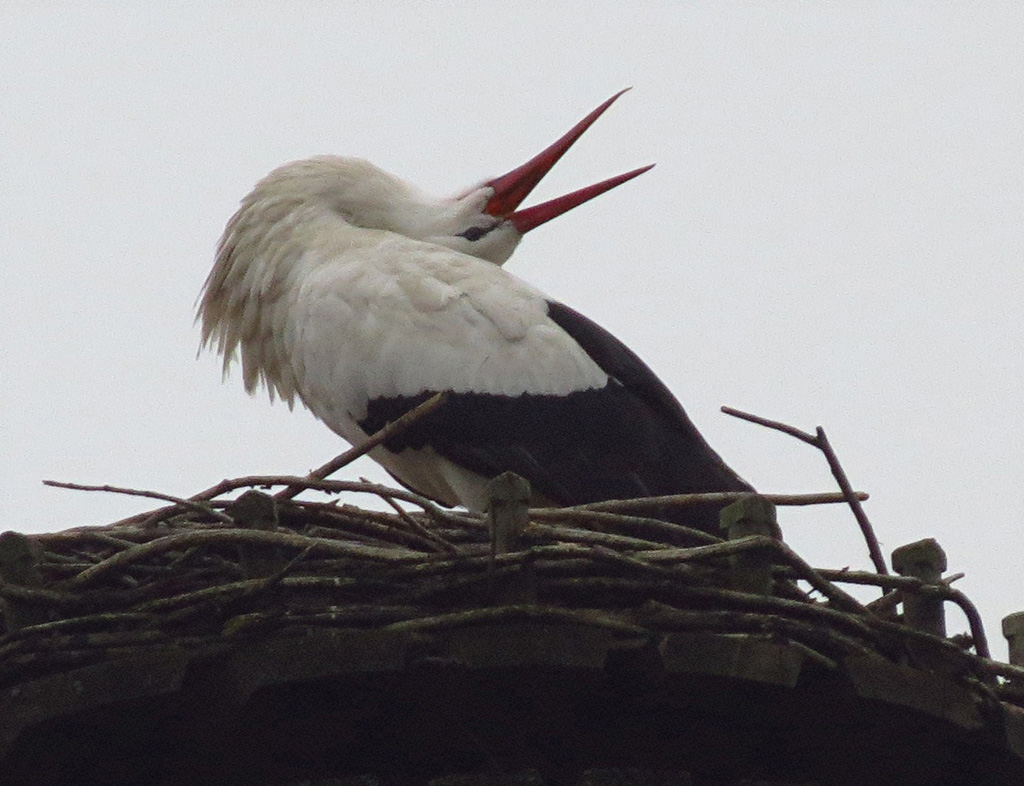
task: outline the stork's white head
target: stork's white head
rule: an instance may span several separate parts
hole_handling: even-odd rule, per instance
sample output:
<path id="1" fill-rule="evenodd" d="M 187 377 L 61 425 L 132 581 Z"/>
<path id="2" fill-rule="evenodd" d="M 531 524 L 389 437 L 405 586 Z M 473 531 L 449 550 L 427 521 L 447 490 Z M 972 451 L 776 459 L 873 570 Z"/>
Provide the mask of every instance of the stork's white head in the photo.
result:
<path id="1" fill-rule="evenodd" d="M 506 262 L 525 233 L 651 168 L 643 167 L 527 209 L 517 208 L 560 158 L 610 105 L 625 91 L 621 91 L 596 108 L 568 132 L 528 162 L 502 176 L 481 183 L 452 198 L 435 198 L 362 159 L 322 156 L 286 164 L 263 179 L 243 202 L 232 224 L 237 224 L 258 210 L 262 213 L 268 204 L 275 203 L 288 210 L 303 206 L 327 208 L 354 227 L 393 232 L 411 239 L 430 242 L 498 264 Z M 260 226 L 284 216 L 260 215 Z"/>

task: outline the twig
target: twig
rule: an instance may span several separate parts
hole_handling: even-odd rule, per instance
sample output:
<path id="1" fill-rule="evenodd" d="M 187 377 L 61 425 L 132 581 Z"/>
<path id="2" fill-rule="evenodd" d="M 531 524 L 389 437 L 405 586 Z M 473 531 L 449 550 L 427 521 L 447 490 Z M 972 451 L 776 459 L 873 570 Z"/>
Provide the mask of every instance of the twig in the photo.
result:
<path id="1" fill-rule="evenodd" d="M 817 444 L 824 454 L 834 477 L 845 495 L 866 541 L 872 561 L 879 574 L 888 575 L 887 564 L 872 526 L 863 507 L 853 494 L 852 487 L 822 427 L 818 426 L 816 430 Z"/>
<path id="2" fill-rule="evenodd" d="M 967 619 L 971 632 L 971 636 L 976 653 L 981 657 L 987 659 L 991 658 L 987 638 L 980 615 L 975 605 L 961 591 L 954 589 L 948 589 L 948 598 L 960 607 Z"/>
<path id="3" fill-rule="evenodd" d="M 354 492 L 372 494 L 382 498 L 388 496 L 406 501 L 419 506 L 435 520 L 460 524 L 467 520 L 480 521 L 482 517 L 477 514 L 446 510 L 426 497 L 407 490 L 389 487 L 381 484 L 349 481 L 313 480 L 296 476 L 279 475 L 267 476 L 256 475 L 222 480 L 217 484 L 183 501 L 195 503 L 210 502 L 216 497 L 243 488 L 270 488 L 276 486 L 297 486 L 303 489 L 316 490 L 332 493 Z M 177 504 L 121 519 L 107 526 L 111 530 L 126 527 L 140 526 L 144 528 L 180 512 L 181 506 Z"/>
<path id="4" fill-rule="evenodd" d="M 430 617 L 425 617 L 394 623 L 382 629 L 389 631 L 409 631 L 458 628 L 465 625 L 518 620 L 535 620 L 549 622 L 565 622 L 605 628 L 616 632 L 641 636 L 650 635 L 648 630 L 615 617 L 608 613 L 595 610 L 571 609 L 555 606 L 525 605 L 511 605 L 459 611 Z"/>
<path id="5" fill-rule="evenodd" d="M 722 406 L 720 409 L 723 413 L 775 430 L 788 434 L 800 440 L 817 447 L 815 436 L 782 422 L 768 419 L 727 406 Z"/>
<path id="6" fill-rule="evenodd" d="M 542 540 L 607 546 L 611 548 L 639 550 L 656 550 L 660 548 L 671 549 L 671 545 L 649 540 L 584 529 L 561 526 L 557 527 L 545 524 L 531 523 L 523 533 L 522 540 L 529 542 L 535 542 Z"/>
<path id="7" fill-rule="evenodd" d="M 527 551 L 521 551 L 492 555 L 489 544 L 481 544 L 482 548 L 480 554 L 469 554 L 462 548 L 457 557 L 444 556 L 440 559 L 434 559 L 417 563 L 413 562 L 394 566 L 389 575 L 394 578 L 408 578 L 412 579 L 439 574 L 480 569 L 486 568 L 490 564 L 502 565 L 522 562 L 526 557 Z M 585 545 L 572 543 L 558 543 L 560 544 L 532 546 L 528 551 L 532 554 L 535 566 L 546 561 L 550 563 L 575 559 L 589 564 L 591 548 Z"/>
<path id="8" fill-rule="evenodd" d="M 591 511 L 624 512 L 659 507 L 682 507 L 699 504 L 708 504 L 721 505 L 731 503 L 749 494 L 749 492 L 711 492 L 634 498 L 630 499 L 608 500 L 563 508 L 540 508 L 535 510 L 550 513 L 557 511 Z M 766 494 L 760 495 L 774 504 L 786 506 L 801 506 L 821 504 L 832 504 L 848 502 L 846 495 L 831 492 L 814 494 Z M 863 492 L 853 492 L 856 499 L 867 500 L 870 496 Z"/>
<path id="9" fill-rule="evenodd" d="M 701 531 L 662 520 L 580 507 L 568 507 L 566 508 L 535 508 L 530 510 L 530 518 L 536 521 L 577 522 L 592 529 L 598 529 L 594 524 L 610 524 L 615 526 L 617 531 L 628 528 L 634 531 L 643 531 L 655 536 L 669 539 L 673 542 L 681 537 L 699 544 L 720 543 L 721 539 Z"/>
<path id="10" fill-rule="evenodd" d="M 457 551 L 456 547 L 412 518 L 395 500 L 392 496 L 381 495 L 381 499 L 389 505 L 395 511 L 399 518 L 412 532 L 436 546 L 441 550 L 451 552 Z M 370 482 L 366 478 L 360 477 L 361 482 Z"/>
<path id="11" fill-rule="evenodd" d="M 336 606 L 304 611 L 288 611 L 279 619 L 283 624 L 292 625 L 325 626 L 384 625 L 419 616 L 422 612 L 421 608 L 374 604 L 357 605 L 353 604 L 345 607 Z"/>
<path id="12" fill-rule="evenodd" d="M 21 641 L 53 633 L 63 633 L 69 631 L 83 631 L 94 627 L 101 628 L 107 625 L 122 626 L 137 622 L 146 623 L 152 621 L 153 615 L 146 612 L 133 612 L 119 611 L 92 614 L 65 618 L 24 627 L 7 633 L 2 637 L 3 647 L 0 654 L 6 654 L 12 646 Z"/>
<path id="13" fill-rule="evenodd" d="M 447 398 L 447 392 L 440 392 L 432 396 L 398 418 L 384 426 L 359 445 L 351 448 L 310 473 L 305 479 L 309 481 L 322 480 L 406 429 L 414 423 L 437 409 Z M 291 499 L 306 488 L 299 485 L 291 485 L 273 495 L 279 500 Z"/>
<path id="14" fill-rule="evenodd" d="M 320 538 L 315 539 L 288 533 L 243 529 L 199 531 L 166 536 L 121 551 L 101 562 L 86 569 L 66 583 L 66 588 L 73 589 L 85 586 L 113 570 L 167 551 L 203 544 L 257 544 L 304 549 L 312 543 L 316 549 L 342 556 L 359 556 L 382 561 L 403 561 L 422 558 L 423 553 L 406 549 L 361 546 Z"/>
<path id="15" fill-rule="evenodd" d="M 883 575 L 868 571 L 853 571 L 846 569 L 817 569 L 820 574 L 831 581 L 862 585 L 876 586 L 885 589 L 909 589 L 915 591 L 942 590 L 943 586 L 927 584 L 920 579 L 909 576 Z M 942 578 L 942 585 L 949 585 L 964 577 L 963 572 Z M 949 597 L 947 593 L 942 593 L 942 597 Z"/>
<path id="16" fill-rule="evenodd" d="M 175 505 L 204 515 L 208 515 L 224 523 L 233 524 L 233 519 L 228 515 L 213 509 L 197 500 L 190 500 L 158 492 L 106 485 L 89 485 L 49 480 L 42 480 L 43 485 L 52 487 L 84 491 L 98 491 L 150 498 L 170 502 Z"/>
<path id="17" fill-rule="evenodd" d="M 179 607 L 204 605 L 212 599 L 224 603 L 237 597 L 242 597 L 265 584 L 267 578 L 253 578 L 229 583 L 219 584 L 175 595 L 148 600 L 137 604 L 131 607 L 132 612 L 148 614 L 164 613 Z"/>
<path id="18" fill-rule="evenodd" d="M 850 483 L 822 427 L 818 426 L 814 435 L 808 433 L 787 424 L 767 419 L 723 405 L 721 411 L 729 415 L 788 434 L 821 450 L 824 455 L 832 473 L 852 511 L 866 541 L 870 557 L 877 572 L 882 575 L 888 575 L 887 565 L 869 519 Z"/>
<path id="19" fill-rule="evenodd" d="M 433 517 L 448 521 L 458 521 L 470 514 L 451 512 L 444 509 L 424 496 L 406 490 L 389 487 L 381 484 L 334 480 L 311 480 L 294 476 L 248 476 L 220 482 L 220 494 L 246 487 L 298 486 L 304 489 L 336 493 L 351 492 L 372 494 L 381 498 L 388 496 L 416 504 Z M 481 516 L 474 516 L 479 520 Z"/>

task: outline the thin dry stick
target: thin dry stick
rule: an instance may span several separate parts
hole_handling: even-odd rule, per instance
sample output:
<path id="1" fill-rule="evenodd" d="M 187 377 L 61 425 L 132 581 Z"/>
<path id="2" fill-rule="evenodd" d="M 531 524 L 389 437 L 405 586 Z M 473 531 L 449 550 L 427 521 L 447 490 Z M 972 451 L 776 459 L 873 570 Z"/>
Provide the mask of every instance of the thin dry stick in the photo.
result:
<path id="1" fill-rule="evenodd" d="M 822 427 L 817 427 L 815 436 L 787 424 L 767 419 L 723 405 L 721 411 L 729 415 L 788 434 L 821 450 L 825 457 L 830 469 L 855 517 L 867 544 L 871 560 L 879 574 L 888 575 L 888 568 L 872 526 L 837 457 L 828 440 Z"/>
<path id="2" fill-rule="evenodd" d="M 457 611 L 394 623 L 382 629 L 386 631 L 413 631 L 433 629 L 450 629 L 473 624 L 527 620 L 547 622 L 566 622 L 606 628 L 618 633 L 648 636 L 650 632 L 645 628 L 632 624 L 603 611 L 587 609 L 570 609 L 558 606 L 534 605 L 519 604 Z"/>
<path id="3" fill-rule="evenodd" d="M 965 573 L 958 573 L 943 577 L 938 585 L 927 584 L 920 579 L 908 576 L 881 575 L 868 571 L 854 571 L 846 569 L 828 569 L 818 568 L 818 572 L 830 581 L 861 585 L 869 585 L 888 590 L 907 588 L 913 591 L 929 591 L 929 588 L 941 591 L 946 589 L 953 583 L 963 578 Z M 949 594 L 945 592 L 942 596 L 948 598 Z M 877 605 L 881 599 L 871 602 Z"/>
<path id="4" fill-rule="evenodd" d="M 377 431 L 362 443 L 349 449 L 310 473 L 305 480 L 322 480 L 404 430 L 439 407 L 447 398 L 447 392 L 441 392 L 434 395 Z M 304 489 L 300 486 L 289 486 L 274 495 L 275 499 L 282 500 L 292 499 Z"/>
<path id="5" fill-rule="evenodd" d="M 565 522 L 579 522 L 591 529 L 598 531 L 607 531 L 599 524 L 609 524 L 621 528 L 630 528 L 634 531 L 644 531 L 666 539 L 675 537 L 684 536 L 698 543 L 720 543 L 722 539 L 698 530 L 656 519 L 586 508 L 568 507 L 566 508 L 534 508 L 530 510 L 530 516 L 532 521 Z"/>
<path id="6" fill-rule="evenodd" d="M 390 497 L 417 505 L 434 518 L 446 521 L 460 523 L 467 519 L 481 519 L 480 515 L 449 510 L 445 509 L 423 496 L 407 490 L 393 488 L 382 484 L 335 480 L 313 480 L 291 476 L 247 476 L 240 478 L 222 481 L 223 493 L 244 487 L 298 486 L 304 489 L 323 491 L 329 493 L 338 493 L 351 492 L 372 494 L 381 498 Z"/>
<path id="7" fill-rule="evenodd" d="M 412 518 L 397 502 L 393 497 L 381 495 L 381 499 L 396 511 L 399 518 L 409 530 L 433 544 L 443 551 L 452 552 L 457 551 L 456 547 L 440 536 L 434 533 Z M 360 477 L 361 482 L 370 482 L 366 478 Z"/>
<path id="8" fill-rule="evenodd" d="M 846 474 L 822 427 L 816 427 L 817 445 L 824 454 L 834 477 L 848 500 L 850 506 L 866 540 L 871 558 L 878 572 L 883 575 L 888 575 L 887 565 L 869 519 L 860 502 L 853 494 L 852 487 Z"/>
<path id="9" fill-rule="evenodd" d="M 216 529 L 165 536 L 121 551 L 90 567 L 65 582 L 66 589 L 79 589 L 114 570 L 172 550 L 210 544 L 252 544 L 295 548 L 301 550 L 312 544 L 317 550 L 336 556 L 357 556 L 387 562 L 397 562 L 422 559 L 423 553 L 403 548 L 367 546 L 354 545 L 322 538 L 311 538 L 291 533 L 241 529 Z"/>
<path id="10" fill-rule="evenodd" d="M 607 546 L 620 549 L 646 550 L 671 549 L 669 544 L 645 539 L 565 526 L 554 526 L 533 521 L 523 533 L 523 539 L 529 542 L 534 542 L 548 540 L 558 542 L 565 542 Z M 702 548 L 713 548 L 716 544 Z"/>
<path id="11" fill-rule="evenodd" d="M 975 650 L 980 657 L 990 659 L 991 655 L 986 634 L 981 617 L 976 607 L 964 593 L 959 590 L 947 589 L 949 599 L 960 607 L 968 621 Z"/>
<path id="12" fill-rule="evenodd" d="M 608 500 L 563 508 L 540 508 L 536 511 L 552 512 L 560 510 L 583 511 L 626 512 L 636 510 L 643 510 L 654 507 L 682 507 L 699 504 L 709 504 L 720 505 L 730 503 L 746 496 L 751 492 L 708 492 L 613 500 Z M 800 506 L 849 502 L 844 494 L 830 492 L 814 494 L 766 494 L 760 495 L 774 504 L 785 506 Z M 861 492 L 853 492 L 855 499 L 868 500 L 868 494 Z"/>
<path id="13" fill-rule="evenodd" d="M 226 514 L 215 510 L 199 501 L 190 500 L 158 492 L 106 485 L 89 485 L 55 481 L 51 480 L 42 480 L 43 484 L 51 487 L 85 491 L 98 491 L 150 498 L 170 502 L 177 506 L 212 517 L 225 523 L 234 524 L 233 519 Z"/>
<path id="14" fill-rule="evenodd" d="M 269 488 L 275 486 L 297 486 L 303 489 L 317 490 L 332 493 L 352 492 L 372 494 L 382 498 L 388 496 L 403 500 L 419 506 L 436 520 L 459 523 L 474 518 L 474 514 L 446 510 L 425 497 L 403 489 L 397 489 L 379 484 L 349 481 L 315 480 L 293 476 L 261 476 L 257 475 L 222 480 L 217 484 L 183 501 L 184 503 L 209 502 L 213 505 L 229 503 L 211 502 L 213 498 L 241 488 Z M 107 526 L 109 530 L 138 525 L 144 527 L 174 515 L 180 510 L 179 504 L 166 507 L 121 519 Z"/>

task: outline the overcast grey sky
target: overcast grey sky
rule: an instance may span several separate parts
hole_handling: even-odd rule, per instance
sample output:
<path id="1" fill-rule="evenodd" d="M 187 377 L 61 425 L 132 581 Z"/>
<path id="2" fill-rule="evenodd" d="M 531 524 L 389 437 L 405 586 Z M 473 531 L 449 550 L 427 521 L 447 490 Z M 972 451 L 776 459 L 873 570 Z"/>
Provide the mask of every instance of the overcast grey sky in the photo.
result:
<path id="1" fill-rule="evenodd" d="M 538 188 L 532 203 L 653 161 L 655 170 L 530 235 L 509 264 L 513 272 L 597 320 L 638 351 L 672 388 L 715 448 L 762 491 L 830 491 L 828 468 L 813 448 L 717 412 L 724 403 L 809 429 L 823 424 L 856 486 L 873 495 L 867 507 L 886 550 L 925 536 L 938 537 L 964 590 L 978 602 L 1000 654 L 999 619 L 1024 607 L 1024 111 L 1024 5 L 1007 3 L 529 3 L 8 3 L 0 7 L 0 220 L 2 384 L 0 528 L 39 531 L 106 522 L 141 509 L 140 499 L 45 489 L 42 478 L 133 486 L 187 496 L 225 477 L 253 473 L 303 473 L 339 452 L 343 444 L 308 414 L 244 394 L 237 374 L 222 385 L 217 360 L 197 353 L 192 309 L 221 229 L 253 182 L 279 163 L 317 153 L 357 154 L 438 194 L 451 193 L 524 162 L 617 89 L 634 85 Z M 869 562 L 849 511 L 837 508 L 782 511 L 786 537 L 812 564 L 866 568 Z M 349 472 L 385 479 L 367 463 Z"/>

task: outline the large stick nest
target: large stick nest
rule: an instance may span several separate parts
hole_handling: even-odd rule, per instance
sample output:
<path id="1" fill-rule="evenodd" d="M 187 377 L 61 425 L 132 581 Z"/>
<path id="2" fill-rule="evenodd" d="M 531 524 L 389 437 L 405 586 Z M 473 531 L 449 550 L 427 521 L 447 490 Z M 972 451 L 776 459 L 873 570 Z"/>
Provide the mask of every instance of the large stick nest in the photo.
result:
<path id="1" fill-rule="evenodd" d="M 849 655 L 867 655 L 941 672 L 986 695 L 1021 704 L 1024 669 L 990 660 L 977 613 L 964 596 L 944 583 L 929 586 L 917 579 L 866 572 L 814 570 L 780 541 L 759 535 L 726 541 L 665 522 L 619 512 L 643 506 L 609 503 L 588 508 L 534 509 L 514 551 L 495 553 L 486 516 L 443 509 L 414 494 L 369 483 L 290 478 L 245 478 L 225 482 L 203 494 L 109 525 L 26 537 L 9 533 L 0 538 L 5 629 L 0 638 L 0 685 L 101 661 L 168 648 L 198 649 L 314 628 L 441 629 L 503 619 L 570 620 L 631 635 L 683 631 L 759 634 L 788 642 L 826 669 L 837 669 Z M 931 595 L 962 606 L 973 635 L 950 640 L 909 628 L 897 614 L 897 605 L 903 592 Z M 766 561 L 774 579 L 770 594 L 735 590 L 736 559 Z M 842 589 L 840 583 L 874 585 L 883 594 L 866 606 Z M 392 513 L 340 503 L 357 493 L 373 495 L 392 506 Z M 290 498 L 306 487 L 345 494 L 342 500 L 321 503 Z M 285 486 L 275 497 L 254 489 Z M 234 500 L 225 495 L 245 486 L 251 490 Z"/>

